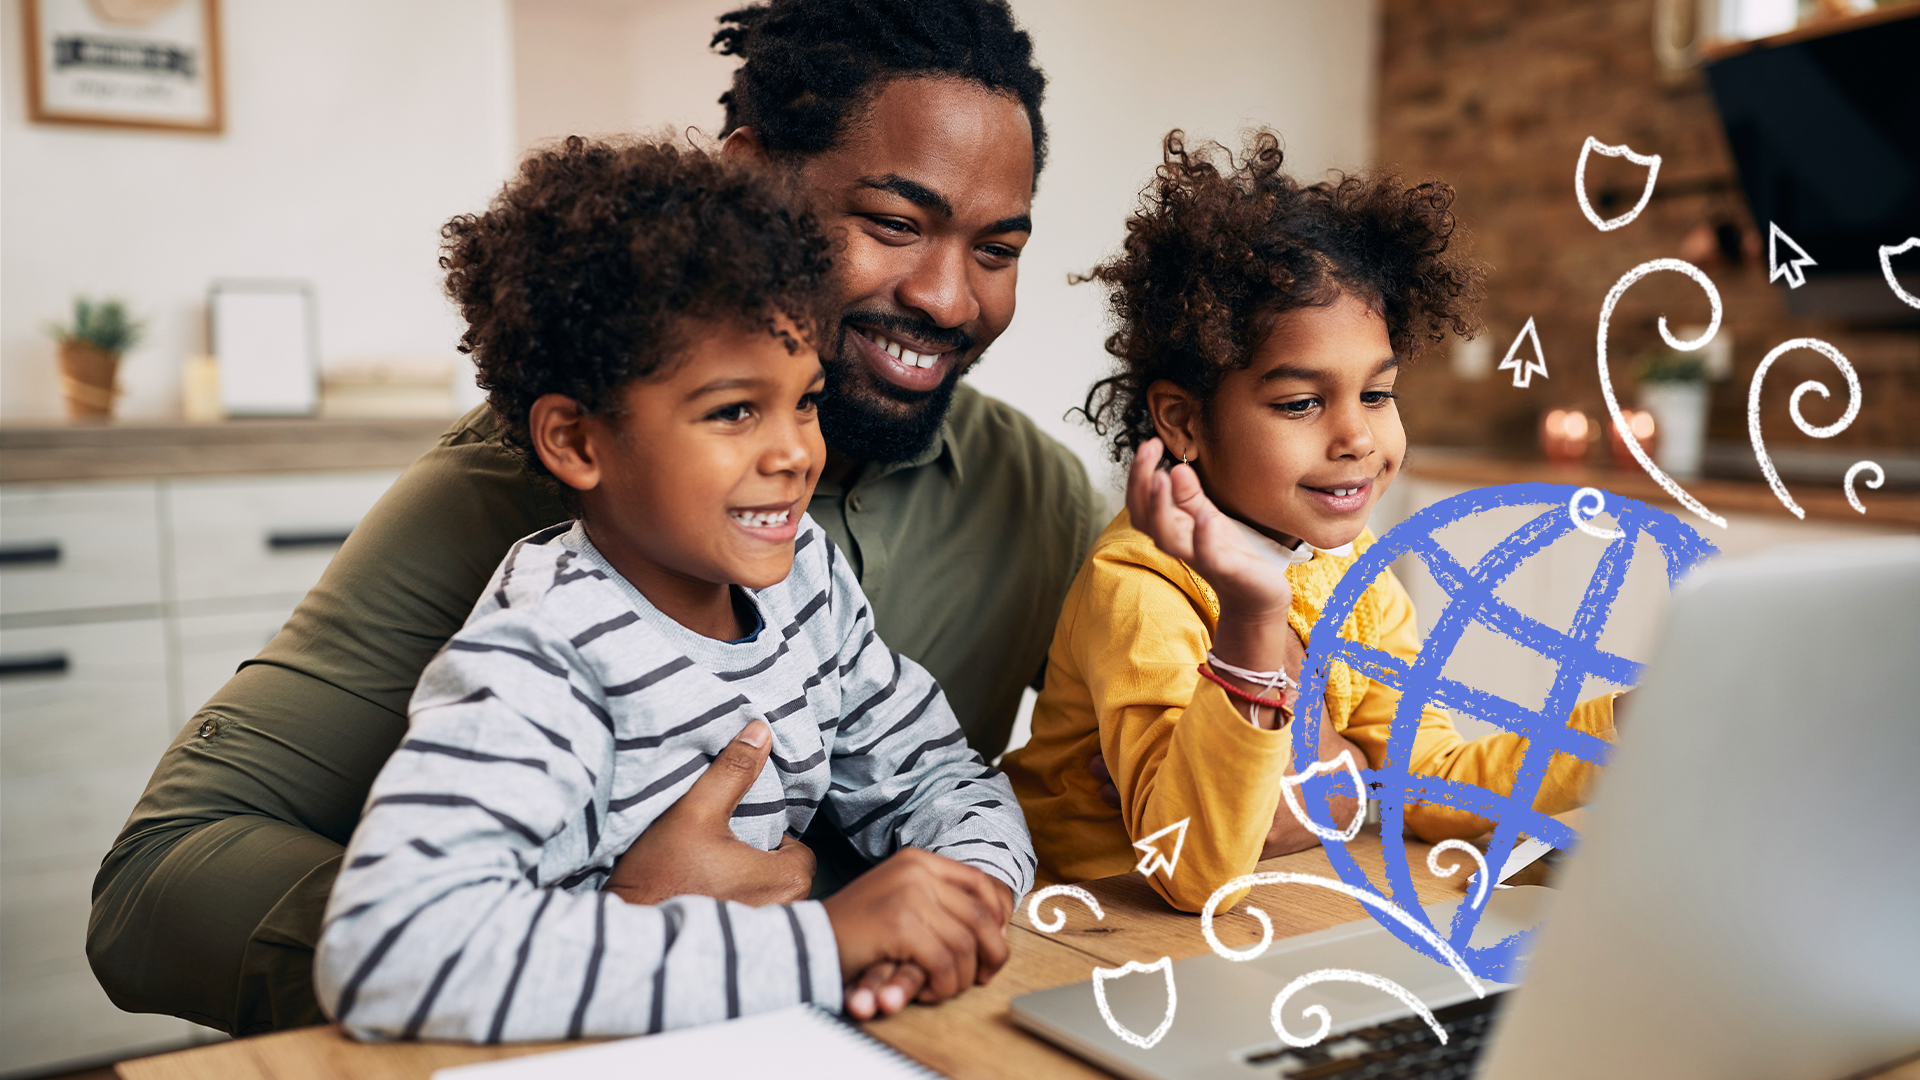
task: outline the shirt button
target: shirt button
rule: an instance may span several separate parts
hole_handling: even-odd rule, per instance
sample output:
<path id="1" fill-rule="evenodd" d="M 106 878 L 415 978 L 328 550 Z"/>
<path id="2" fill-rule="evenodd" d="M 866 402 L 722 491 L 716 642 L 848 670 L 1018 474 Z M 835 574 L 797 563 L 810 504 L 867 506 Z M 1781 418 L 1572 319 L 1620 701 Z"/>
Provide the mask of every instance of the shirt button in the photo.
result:
<path id="1" fill-rule="evenodd" d="M 860 498 L 857 493 L 849 496 L 848 501 L 848 507 L 853 512 L 861 512 L 862 506 Z"/>

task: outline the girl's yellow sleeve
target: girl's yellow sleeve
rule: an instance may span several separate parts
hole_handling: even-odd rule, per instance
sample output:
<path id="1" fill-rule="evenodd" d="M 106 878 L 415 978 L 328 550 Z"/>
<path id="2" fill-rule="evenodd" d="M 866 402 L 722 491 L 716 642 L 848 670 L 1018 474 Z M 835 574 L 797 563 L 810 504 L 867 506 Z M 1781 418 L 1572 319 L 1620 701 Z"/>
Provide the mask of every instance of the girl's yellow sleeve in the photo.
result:
<path id="1" fill-rule="evenodd" d="M 1150 884 L 1177 910 L 1199 911 L 1215 888 L 1254 869 L 1279 801 L 1279 784 L 1287 759 L 1290 733 L 1258 729 L 1240 714 L 1224 690 L 1197 674 L 1209 646 L 1211 619 L 1198 602 L 1160 572 L 1139 564 L 1147 559 L 1179 566 L 1157 552 L 1128 552 L 1129 545 L 1113 545 L 1095 555 L 1087 600 L 1089 617 L 1077 621 L 1074 646 L 1087 680 L 1100 731 L 1101 752 L 1121 796 L 1123 820 L 1129 837 L 1136 842 L 1184 819 L 1188 825 L 1173 878 L 1157 871 L 1148 877 Z M 1171 855 L 1173 834 L 1156 843 L 1162 852 Z"/>
<path id="2" fill-rule="evenodd" d="M 1468 741 L 1456 731 L 1446 711 L 1430 703 L 1424 708 L 1414 742 L 1410 772 L 1464 782 L 1506 795 L 1510 792 L 1526 748 L 1522 736 L 1504 731 Z M 1385 760 L 1394 714 L 1402 697 L 1399 690 L 1374 680 L 1357 705 L 1343 733 L 1363 751 L 1374 768 Z M 1382 575 L 1371 591 L 1379 597 L 1380 648 L 1411 666 L 1421 645 L 1413 607 L 1407 592 L 1391 571 Z M 1555 753 L 1533 805 L 1541 813 L 1556 814 L 1583 804 L 1598 767 L 1566 754 Z M 1491 829 L 1494 823 L 1462 810 L 1439 805 L 1416 803 L 1405 808 L 1404 823 L 1426 841 L 1477 836 Z M 1611 742 L 1614 736 L 1611 693 L 1581 702 L 1572 710 L 1570 725 Z"/>

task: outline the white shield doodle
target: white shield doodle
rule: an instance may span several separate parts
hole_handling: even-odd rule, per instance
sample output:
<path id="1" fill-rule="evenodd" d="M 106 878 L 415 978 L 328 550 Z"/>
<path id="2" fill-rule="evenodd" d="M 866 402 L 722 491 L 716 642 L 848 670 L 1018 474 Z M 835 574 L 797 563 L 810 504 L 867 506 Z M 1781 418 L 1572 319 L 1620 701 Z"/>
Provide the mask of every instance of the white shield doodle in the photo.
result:
<path id="1" fill-rule="evenodd" d="M 1619 228 L 1633 221 L 1647 205 L 1653 193 L 1661 162 L 1661 155 L 1639 155 L 1624 144 L 1613 146 L 1601 143 L 1596 138 L 1588 136 L 1583 145 L 1576 166 L 1576 194 L 1579 205 L 1588 220 L 1603 232 Z M 1599 217 L 1590 204 L 1586 192 L 1585 171 L 1589 154 L 1596 151 L 1608 157 L 1620 157 L 1649 169 L 1645 185 L 1638 201 L 1631 210 L 1614 218 L 1604 219 Z"/>
<path id="2" fill-rule="evenodd" d="M 1883 274 L 1890 288 L 1899 299 L 1912 307 L 1920 308 L 1920 297 L 1906 291 L 1900 284 L 1892 265 L 1892 258 L 1916 247 L 1920 247 L 1920 237 L 1910 238 L 1898 246 L 1886 245 L 1878 247 L 1878 255 Z"/>
<path id="3" fill-rule="evenodd" d="M 1092 985 L 1098 1009 L 1109 1029 L 1122 1040 L 1141 1049 L 1150 1049 L 1165 1036 L 1174 1021 L 1176 1008 L 1176 992 L 1170 956 L 1164 956 L 1157 961 L 1147 965 L 1131 960 L 1118 969 L 1095 967 L 1092 974 Z M 1105 980 L 1137 972 L 1149 972 L 1159 970 L 1165 977 L 1167 993 L 1167 1005 L 1164 1017 L 1156 1028 L 1146 1036 L 1138 1035 L 1117 1021 L 1113 1015 L 1105 994 Z"/>

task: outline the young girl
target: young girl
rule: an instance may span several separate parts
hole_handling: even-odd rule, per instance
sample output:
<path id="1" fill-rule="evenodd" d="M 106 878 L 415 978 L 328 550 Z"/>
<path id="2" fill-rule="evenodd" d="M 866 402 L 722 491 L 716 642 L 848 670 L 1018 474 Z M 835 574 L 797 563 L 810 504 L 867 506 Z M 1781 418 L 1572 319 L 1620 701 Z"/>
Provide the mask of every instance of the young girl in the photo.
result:
<path id="1" fill-rule="evenodd" d="M 1094 272 L 1109 288 L 1120 329 L 1106 342 L 1120 369 L 1089 394 L 1088 412 L 1121 461 L 1132 452 L 1126 509 L 1107 527 L 1072 587 L 1055 632 L 1030 743 L 1003 761 L 1031 825 L 1043 884 L 1128 872 L 1140 857 L 1133 844 L 1187 819 L 1175 872 L 1147 878 L 1175 908 L 1197 912 L 1216 888 L 1264 859 L 1318 843 L 1283 804 L 1280 780 L 1310 763 L 1290 760 L 1294 693 L 1276 689 L 1280 670 L 1297 683 L 1310 630 L 1342 575 L 1374 540 L 1364 522 L 1403 463 L 1407 442 L 1395 407 L 1396 370 L 1424 342 L 1467 331 L 1480 271 L 1449 251 L 1451 189 L 1436 183 L 1407 189 L 1391 176 L 1364 176 L 1305 186 L 1284 175 L 1277 137 L 1259 132 L 1239 167 L 1215 165 L 1218 148 L 1188 151 L 1178 130 L 1167 137 L 1164 166 L 1129 225 L 1124 254 Z M 1350 751 L 1359 767 L 1381 767 L 1400 693 L 1338 663 L 1330 674 L 1317 738 L 1321 762 Z M 1463 740 L 1440 708 L 1427 707 L 1413 745 L 1412 772 L 1508 791 L 1525 748 L 1517 734 Z M 1420 649 L 1414 613 L 1403 585 L 1385 572 L 1368 589 L 1340 633 L 1409 661 Z M 1407 808 L 1405 822 L 1427 840 L 1476 835 L 1490 824 L 1464 812 L 1428 803 Z M 1577 804 L 1593 767 L 1563 755 L 1555 758 L 1535 806 L 1552 814 Z M 1578 705 L 1571 722 L 1600 737 L 1612 738 L 1611 698 Z M 1088 759 L 1100 757 L 1120 797 L 1117 811 L 1105 799 Z M 1343 827 L 1360 808 L 1350 797 L 1314 815 Z"/>

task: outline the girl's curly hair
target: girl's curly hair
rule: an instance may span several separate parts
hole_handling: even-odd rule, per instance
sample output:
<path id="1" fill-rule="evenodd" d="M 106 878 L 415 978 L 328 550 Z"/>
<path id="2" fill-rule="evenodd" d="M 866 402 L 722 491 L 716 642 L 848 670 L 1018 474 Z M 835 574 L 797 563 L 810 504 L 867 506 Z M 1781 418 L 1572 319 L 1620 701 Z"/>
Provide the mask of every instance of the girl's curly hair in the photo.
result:
<path id="1" fill-rule="evenodd" d="M 531 155 L 484 214 L 456 216 L 442 228 L 446 287 L 468 324 L 458 348 L 473 357 L 490 405 L 502 422 L 505 440 L 538 476 L 548 474 L 528 439 L 529 408 L 544 393 L 563 393 L 588 411 L 618 415 L 618 392 L 626 383 L 670 368 L 689 342 L 689 320 L 716 321 L 769 332 L 797 351 L 802 343 L 780 328 L 779 315 L 790 320 L 810 346 L 828 319 L 830 254 L 828 242 L 811 216 L 796 209 L 769 177 L 702 152 L 661 142 L 599 142 L 574 136 L 559 147 Z"/>
<path id="2" fill-rule="evenodd" d="M 1408 188 L 1392 174 L 1341 175 L 1338 179 L 1305 186 L 1283 172 L 1280 139 L 1268 129 L 1255 132 L 1239 165 L 1217 142 L 1190 149 L 1178 128 L 1164 139 L 1162 164 L 1129 221 L 1122 255 L 1097 267 L 1089 278 L 1106 284 L 1118 327 L 1104 347 L 1118 361 L 1116 373 L 1094 384 L 1081 411 L 1100 435 L 1110 437 L 1114 461 L 1121 461 L 1156 433 L 1147 405 L 1147 387 L 1164 378 L 1194 395 L 1206 407 L 1227 372 L 1248 365 L 1278 313 L 1331 302 L 1344 291 L 1370 304 L 1384 317 L 1395 353 L 1407 359 L 1448 332 L 1471 335 L 1483 271 L 1448 248 L 1457 226 L 1449 209 L 1454 193 L 1445 183 L 1429 182 Z"/>

